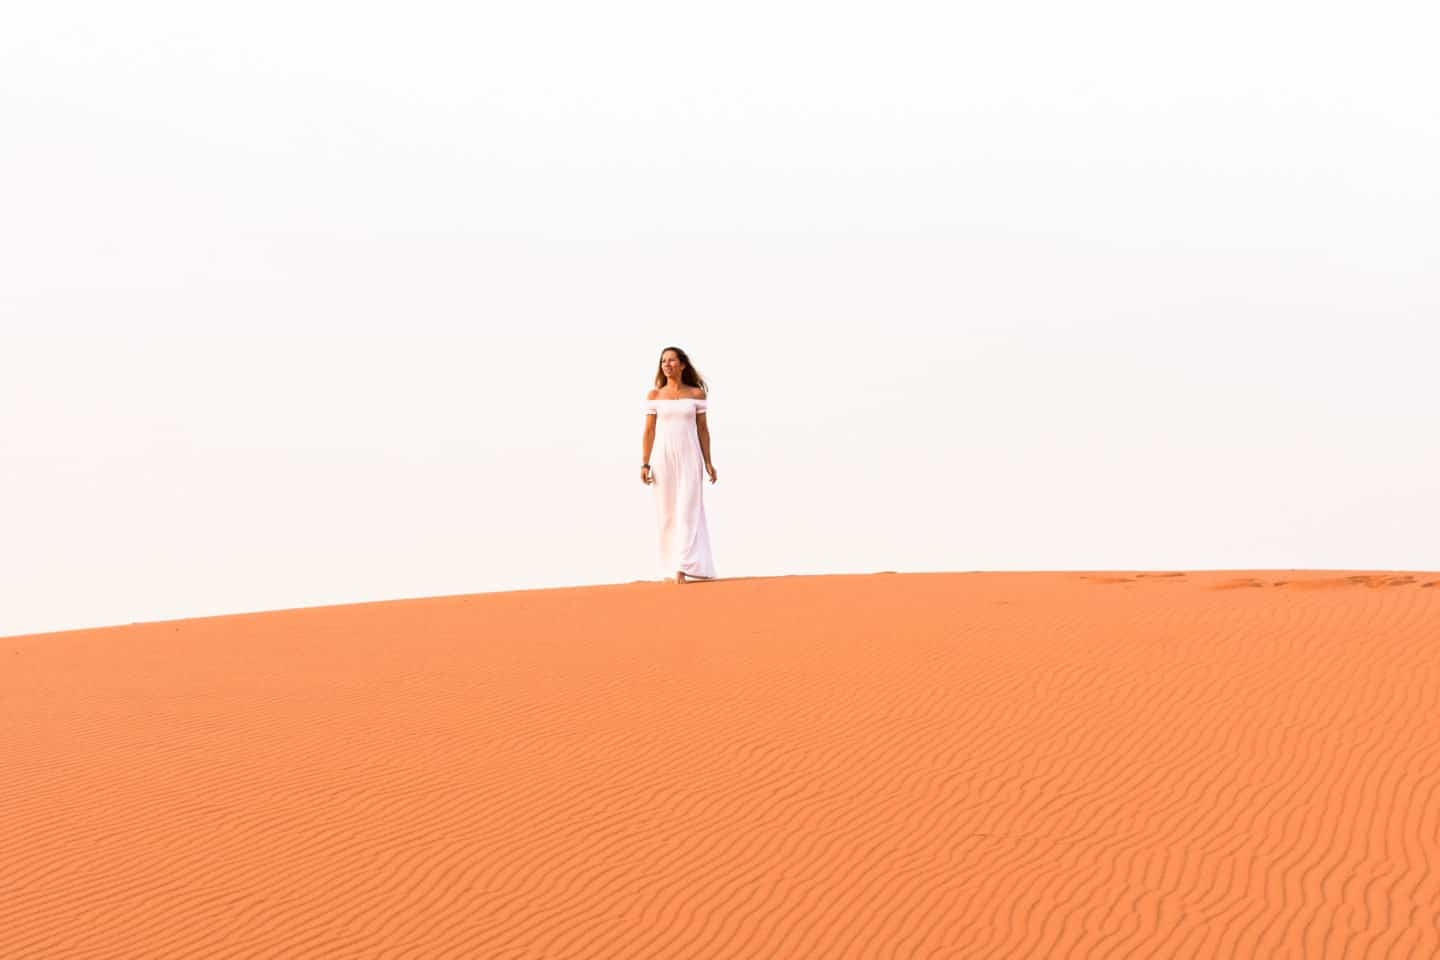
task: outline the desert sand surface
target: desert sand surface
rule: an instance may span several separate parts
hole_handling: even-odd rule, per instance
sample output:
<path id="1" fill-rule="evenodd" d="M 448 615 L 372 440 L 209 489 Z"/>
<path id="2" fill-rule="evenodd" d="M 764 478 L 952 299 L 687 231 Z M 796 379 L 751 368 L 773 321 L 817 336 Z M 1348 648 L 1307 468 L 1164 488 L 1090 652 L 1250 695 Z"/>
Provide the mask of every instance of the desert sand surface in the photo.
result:
<path id="1" fill-rule="evenodd" d="M 692 958 L 1173 957 L 1440 958 L 1440 574 L 1273 570 L 855 575 L 651 583 L 444 597 L 152 623 L 0 639 L 0 958 Z"/>

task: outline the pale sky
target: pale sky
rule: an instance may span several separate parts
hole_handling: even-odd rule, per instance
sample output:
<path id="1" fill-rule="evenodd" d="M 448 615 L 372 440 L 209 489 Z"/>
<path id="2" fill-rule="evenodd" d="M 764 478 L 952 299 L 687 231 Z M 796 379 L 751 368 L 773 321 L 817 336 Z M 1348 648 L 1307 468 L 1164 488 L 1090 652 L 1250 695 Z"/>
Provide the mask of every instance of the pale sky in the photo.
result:
<path id="1" fill-rule="evenodd" d="M 0 23 L 0 635 L 293 607 L 658 578 L 652 493 L 638 481 L 644 399 L 662 346 L 682 345 L 712 384 L 709 420 L 719 482 L 705 496 L 720 577 L 841 572 L 1102 569 L 1440 569 L 1436 365 L 1440 349 L 1440 16 L 1425 3 L 833 3 L 201 4 L 140 2 L 8 7 Z"/>

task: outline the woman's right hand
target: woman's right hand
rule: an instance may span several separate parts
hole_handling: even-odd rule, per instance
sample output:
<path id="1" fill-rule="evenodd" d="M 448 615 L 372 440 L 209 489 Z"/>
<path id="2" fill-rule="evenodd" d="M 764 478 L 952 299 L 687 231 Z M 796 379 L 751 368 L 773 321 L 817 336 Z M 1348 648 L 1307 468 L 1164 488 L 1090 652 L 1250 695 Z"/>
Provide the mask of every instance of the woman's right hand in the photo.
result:
<path id="1" fill-rule="evenodd" d="M 648 485 L 653 483 L 653 474 L 651 468 L 647 466 L 642 466 L 641 471 L 641 475 L 642 483 Z"/>

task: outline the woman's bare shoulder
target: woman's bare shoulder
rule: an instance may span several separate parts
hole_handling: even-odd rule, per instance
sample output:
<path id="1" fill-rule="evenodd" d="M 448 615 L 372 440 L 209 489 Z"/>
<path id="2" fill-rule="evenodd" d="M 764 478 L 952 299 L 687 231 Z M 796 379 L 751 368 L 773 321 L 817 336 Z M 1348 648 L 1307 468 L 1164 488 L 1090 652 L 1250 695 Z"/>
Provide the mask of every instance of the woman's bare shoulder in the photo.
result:
<path id="1" fill-rule="evenodd" d="M 658 388 L 653 388 L 648 391 L 646 398 L 648 400 L 653 400 L 657 398 L 659 393 Z"/>
<path id="2" fill-rule="evenodd" d="M 705 399 L 706 395 L 705 391 L 698 387 L 687 387 L 685 396 L 695 399 Z"/>

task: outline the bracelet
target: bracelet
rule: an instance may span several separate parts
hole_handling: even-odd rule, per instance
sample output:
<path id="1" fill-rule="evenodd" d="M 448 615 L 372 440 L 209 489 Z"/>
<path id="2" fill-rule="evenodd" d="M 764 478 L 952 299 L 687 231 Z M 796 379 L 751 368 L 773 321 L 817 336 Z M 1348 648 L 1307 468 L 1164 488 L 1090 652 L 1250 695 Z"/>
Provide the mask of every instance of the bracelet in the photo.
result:
<path id="1" fill-rule="evenodd" d="M 650 468 L 650 464 L 648 463 L 643 463 L 641 468 Z"/>

